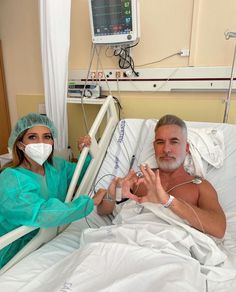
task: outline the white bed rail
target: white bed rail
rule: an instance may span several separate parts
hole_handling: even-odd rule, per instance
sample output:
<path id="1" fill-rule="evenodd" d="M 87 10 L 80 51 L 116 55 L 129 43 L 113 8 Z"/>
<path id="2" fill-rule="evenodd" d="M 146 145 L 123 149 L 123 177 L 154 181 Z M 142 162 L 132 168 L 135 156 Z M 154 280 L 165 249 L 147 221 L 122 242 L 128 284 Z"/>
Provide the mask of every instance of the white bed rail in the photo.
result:
<path id="1" fill-rule="evenodd" d="M 116 126 L 119 121 L 114 101 L 112 96 L 108 96 L 101 108 L 89 132 L 92 142 L 90 148 L 84 148 L 81 154 L 67 194 L 66 201 L 68 202 L 72 200 L 78 179 L 88 152 L 89 151 L 92 157 L 90 164 L 86 172 L 76 193 L 76 197 L 82 194 L 88 194 L 91 188 L 92 184 L 101 165 L 111 138 Z M 19 252 L 0 270 L 0 274 L 3 273 L 14 265 L 27 255 L 55 237 L 58 233 L 58 228 L 50 228 L 46 229 L 40 229 L 37 235 Z M 36 229 L 35 227 L 22 226 L 0 237 L 0 249 L 1 249 L 23 236 Z M 101 124 L 105 122 L 104 118 L 106 114 L 106 124 L 104 124 L 104 131 L 98 143 L 96 136 L 100 128 Z"/>
<path id="2" fill-rule="evenodd" d="M 26 256 L 47 242 L 54 238 L 57 234 L 57 228 L 53 228 L 45 229 L 42 228 L 31 241 L 14 256 L 0 271 L 0 275 L 2 274 L 13 266 Z M 4 248 L 4 247 L 20 238 L 38 228 L 35 227 L 22 226 L 0 237 L 0 249 Z"/>
<path id="3" fill-rule="evenodd" d="M 82 194 L 88 194 L 90 191 L 94 180 L 100 167 L 106 153 L 106 151 L 116 126 L 118 124 L 119 120 L 115 106 L 112 96 L 108 96 L 105 102 L 99 112 L 89 132 L 92 142 L 89 148 L 85 147 L 82 152 L 69 188 L 67 196 L 66 201 L 71 201 L 74 193 L 79 176 L 88 152 L 90 152 L 92 159 L 88 168 L 78 189 L 76 193 L 75 198 Z M 99 139 L 98 142 L 96 136 L 101 125 L 104 121 L 105 116 L 106 114 L 106 122 L 102 135 Z"/>

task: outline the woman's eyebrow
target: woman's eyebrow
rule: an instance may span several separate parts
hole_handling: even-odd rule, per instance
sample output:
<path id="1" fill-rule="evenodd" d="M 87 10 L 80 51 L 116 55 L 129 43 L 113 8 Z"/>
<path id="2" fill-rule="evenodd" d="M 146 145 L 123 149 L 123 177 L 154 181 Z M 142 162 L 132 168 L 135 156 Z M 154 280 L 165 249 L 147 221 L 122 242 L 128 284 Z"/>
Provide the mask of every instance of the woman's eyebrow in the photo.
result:
<path id="1" fill-rule="evenodd" d="M 29 132 L 25 134 L 27 135 L 25 136 L 30 135 L 38 135 L 38 133 L 30 132 Z"/>
<path id="2" fill-rule="evenodd" d="M 41 134 L 33 132 L 26 133 L 26 136 L 33 135 L 39 136 L 40 135 L 51 135 L 51 132 L 49 131 L 50 132 L 40 133 Z"/>

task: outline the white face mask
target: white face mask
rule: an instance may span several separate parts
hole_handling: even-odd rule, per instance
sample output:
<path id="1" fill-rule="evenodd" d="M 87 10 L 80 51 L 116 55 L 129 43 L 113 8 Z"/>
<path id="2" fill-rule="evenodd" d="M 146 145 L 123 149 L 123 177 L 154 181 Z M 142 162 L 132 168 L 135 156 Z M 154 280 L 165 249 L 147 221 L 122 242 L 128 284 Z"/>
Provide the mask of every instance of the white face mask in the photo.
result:
<path id="1" fill-rule="evenodd" d="M 52 146 L 51 144 L 39 143 L 31 143 L 33 144 L 29 144 L 25 145 L 25 149 L 24 151 L 32 160 L 41 165 L 47 160 L 52 151 Z"/>

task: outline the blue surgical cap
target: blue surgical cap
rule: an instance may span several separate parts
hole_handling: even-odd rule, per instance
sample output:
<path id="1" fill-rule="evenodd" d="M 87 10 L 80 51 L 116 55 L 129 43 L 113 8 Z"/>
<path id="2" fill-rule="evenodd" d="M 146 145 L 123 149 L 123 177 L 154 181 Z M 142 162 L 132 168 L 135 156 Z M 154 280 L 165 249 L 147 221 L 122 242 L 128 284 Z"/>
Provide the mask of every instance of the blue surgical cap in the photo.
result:
<path id="1" fill-rule="evenodd" d="M 57 136 L 57 131 L 53 123 L 47 116 L 38 114 L 36 113 L 29 113 L 28 115 L 24 116 L 18 120 L 13 130 L 12 131 L 8 141 L 8 146 L 11 150 L 12 149 L 15 142 L 20 135 L 27 129 L 31 128 L 35 126 L 44 126 L 49 128 L 54 140 Z"/>

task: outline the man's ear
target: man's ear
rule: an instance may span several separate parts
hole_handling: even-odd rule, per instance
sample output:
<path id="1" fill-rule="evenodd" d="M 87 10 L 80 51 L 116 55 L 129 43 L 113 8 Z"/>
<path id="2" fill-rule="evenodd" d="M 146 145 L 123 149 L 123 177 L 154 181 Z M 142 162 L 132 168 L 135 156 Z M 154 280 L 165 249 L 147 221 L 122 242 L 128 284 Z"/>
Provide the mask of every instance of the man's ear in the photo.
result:
<path id="1" fill-rule="evenodd" d="M 186 144 L 186 153 L 190 153 L 190 146 L 188 142 Z"/>

